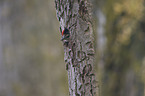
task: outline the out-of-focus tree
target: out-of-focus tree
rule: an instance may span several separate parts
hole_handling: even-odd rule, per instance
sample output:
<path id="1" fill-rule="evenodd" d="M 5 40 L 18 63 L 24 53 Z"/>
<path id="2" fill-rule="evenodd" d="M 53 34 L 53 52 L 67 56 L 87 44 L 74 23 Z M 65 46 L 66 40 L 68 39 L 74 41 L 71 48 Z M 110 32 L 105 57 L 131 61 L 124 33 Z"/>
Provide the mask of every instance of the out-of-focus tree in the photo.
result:
<path id="1" fill-rule="evenodd" d="M 145 15 L 144 4 L 144 0 L 102 0 L 101 2 L 98 0 L 94 1 L 97 6 L 95 6 L 94 13 L 96 13 L 95 17 L 99 18 L 98 19 L 97 28 L 97 44 L 98 46 L 97 51 L 98 55 L 97 60 L 99 64 L 99 73 L 100 80 L 99 78 L 100 88 L 100 95 L 103 96 L 144 96 L 144 81 L 145 81 L 143 76 L 145 56 L 145 21 L 144 17 Z"/>
<path id="2" fill-rule="evenodd" d="M 67 80 L 65 72 L 65 68 L 63 60 L 63 54 L 62 56 L 63 51 L 61 46 L 59 30 L 57 29 L 58 23 L 56 19 L 54 1 L 52 0 L 0 0 L 0 96 L 65 96 L 67 93 L 66 88 L 67 90 L 67 85 L 66 80 Z"/>

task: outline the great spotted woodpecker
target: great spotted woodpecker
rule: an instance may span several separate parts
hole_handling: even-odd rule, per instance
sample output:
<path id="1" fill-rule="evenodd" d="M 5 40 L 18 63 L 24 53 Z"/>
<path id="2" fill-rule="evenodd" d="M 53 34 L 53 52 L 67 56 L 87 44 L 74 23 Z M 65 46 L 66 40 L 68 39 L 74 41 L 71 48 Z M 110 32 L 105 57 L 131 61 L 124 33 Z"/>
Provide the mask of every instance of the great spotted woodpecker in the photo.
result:
<path id="1" fill-rule="evenodd" d="M 69 29 L 77 23 L 75 23 L 67 29 L 66 26 L 64 29 L 61 34 L 62 36 L 61 41 L 64 41 L 65 39 L 65 43 L 66 41 L 67 43 L 70 36 L 70 32 Z"/>
<path id="2" fill-rule="evenodd" d="M 69 40 L 67 39 L 71 36 L 70 35 L 69 29 L 65 28 L 64 29 L 61 34 L 62 34 L 62 36 L 61 41 L 65 40 Z"/>

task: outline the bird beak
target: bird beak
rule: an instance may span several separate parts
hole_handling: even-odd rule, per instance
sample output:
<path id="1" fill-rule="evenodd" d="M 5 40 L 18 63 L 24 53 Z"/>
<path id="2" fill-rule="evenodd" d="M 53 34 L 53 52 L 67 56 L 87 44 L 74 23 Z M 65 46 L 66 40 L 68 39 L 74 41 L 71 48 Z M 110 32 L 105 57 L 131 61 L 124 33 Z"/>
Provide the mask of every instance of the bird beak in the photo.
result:
<path id="1" fill-rule="evenodd" d="M 61 39 L 62 42 L 65 38 L 64 34 Z"/>

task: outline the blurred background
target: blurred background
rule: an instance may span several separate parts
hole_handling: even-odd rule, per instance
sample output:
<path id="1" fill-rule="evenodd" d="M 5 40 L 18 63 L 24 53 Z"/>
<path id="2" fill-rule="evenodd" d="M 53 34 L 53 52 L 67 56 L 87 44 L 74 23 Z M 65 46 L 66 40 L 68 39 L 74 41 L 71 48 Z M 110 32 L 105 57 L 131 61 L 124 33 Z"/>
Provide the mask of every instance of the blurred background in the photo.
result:
<path id="1" fill-rule="evenodd" d="M 96 17 L 98 18 L 97 27 L 97 52 L 99 69 L 99 78 L 101 93 L 102 96 L 145 96 L 145 90 L 144 86 L 145 82 L 145 0 L 94 0 L 94 1 L 97 6 L 95 6 Z"/>
<path id="2" fill-rule="evenodd" d="M 0 0 L 0 96 L 67 96 L 68 87 L 67 84 L 67 71 L 65 71 L 65 64 L 63 60 L 63 48 L 60 39 L 60 34 L 58 24 L 59 24 L 57 20 L 56 15 L 54 0 Z"/>
<path id="3" fill-rule="evenodd" d="M 60 42 L 59 22 L 57 21 L 54 0 L 0 0 L 0 96 L 68 96 L 68 91 L 67 72 L 65 69 L 65 64 L 63 59 L 64 55 L 63 47 L 61 41 Z M 144 0 L 94 0 L 95 7 L 94 8 L 96 13 L 95 17 L 97 22 L 96 26 L 97 28 L 97 52 L 98 57 L 97 61 L 99 65 L 98 69 L 99 73 L 99 77 L 101 78 L 100 83 L 105 85 L 102 89 L 105 95 L 103 96 L 120 96 L 115 94 L 119 93 L 123 96 L 143 96 L 135 94 L 143 94 L 145 78 L 144 76 L 145 60 L 145 20 L 144 18 L 145 14 L 144 7 L 145 5 Z M 123 86 L 121 89 L 120 85 Z"/>

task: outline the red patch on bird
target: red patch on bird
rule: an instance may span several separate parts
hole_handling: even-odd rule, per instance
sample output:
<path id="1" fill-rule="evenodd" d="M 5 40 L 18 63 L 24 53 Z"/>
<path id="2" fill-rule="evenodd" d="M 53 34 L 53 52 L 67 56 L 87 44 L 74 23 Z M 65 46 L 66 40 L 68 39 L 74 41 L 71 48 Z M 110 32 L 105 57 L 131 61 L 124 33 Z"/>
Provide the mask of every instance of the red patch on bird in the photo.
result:
<path id="1" fill-rule="evenodd" d="M 62 37 L 64 33 L 64 29 L 62 32 Z"/>

